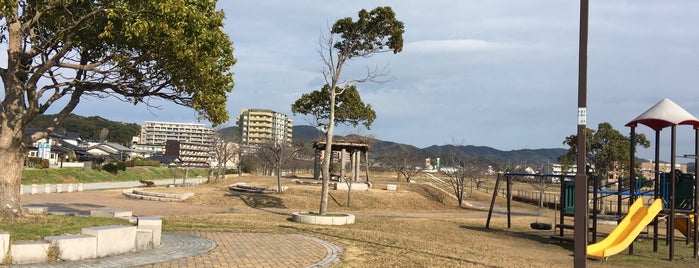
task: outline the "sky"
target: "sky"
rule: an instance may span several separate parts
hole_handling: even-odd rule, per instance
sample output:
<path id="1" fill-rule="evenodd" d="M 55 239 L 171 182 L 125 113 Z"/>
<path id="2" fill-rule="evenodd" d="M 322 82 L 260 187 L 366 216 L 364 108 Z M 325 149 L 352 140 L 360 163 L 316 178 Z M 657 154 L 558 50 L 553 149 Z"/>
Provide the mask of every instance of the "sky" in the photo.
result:
<path id="1" fill-rule="evenodd" d="M 563 148 L 563 138 L 576 132 L 577 120 L 579 1 L 543 0 L 432 0 L 371 1 L 271 0 L 221 0 L 218 5 L 226 14 L 225 31 L 232 39 L 237 63 L 233 68 L 235 84 L 226 106 L 232 120 L 226 125 L 235 125 L 235 117 L 244 108 L 271 109 L 291 116 L 295 125 L 310 125 L 310 118 L 290 113 L 290 105 L 303 94 L 320 88 L 324 84 L 318 40 L 336 20 L 346 17 L 356 18 L 358 10 L 390 5 L 405 26 L 403 51 L 399 54 L 387 53 L 350 61 L 343 73 L 344 80 L 359 78 L 368 69 L 389 67 L 391 82 L 379 84 L 373 83 L 357 85 L 364 102 L 372 105 L 378 115 L 370 130 L 342 127 L 335 134 L 358 133 L 372 135 L 378 139 L 424 147 L 449 144 L 487 146 L 502 150 Z M 609 0 L 591 1 L 589 15 L 587 126 L 596 129 L 599 123 L 608 122 L 625 135 L 630 134 L 626 124 L 664 98 L 669 98 L 693 115 L 699 115 L 699 45 L 699 0 Z M 197 122 L 197 113 L 187 108 L 166 104 L 160 110 L 122 104 L 118 100 L 98 101 L 87 99 L 74 112 L 81 115 L 98 115 L 111 120 L 142 124 L 147 121 Z M 694 153 L 694 131 L 688 126 L 678 127 L 678 155 Z M 669 129 L 661 132 L 661 155 L 669 155 Z M 642 125 L 636 130 L 653 140 L 654 133 Z M 652 158 L 652 150 L 640 150 L 639 157 Z"/>

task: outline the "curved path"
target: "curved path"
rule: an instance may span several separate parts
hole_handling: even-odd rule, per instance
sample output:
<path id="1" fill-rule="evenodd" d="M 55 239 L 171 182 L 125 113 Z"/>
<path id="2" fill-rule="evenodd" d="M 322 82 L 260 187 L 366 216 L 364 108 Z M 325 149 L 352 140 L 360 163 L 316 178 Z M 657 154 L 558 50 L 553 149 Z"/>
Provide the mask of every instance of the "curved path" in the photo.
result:
<path id="1" fill-rule="evenodd" d="M 10 267 L 62 268 L 75 267 L 218 267 L 324 267 L 339 261 L 341 249 L 331 243 L 315 238 L 303 235 L 287 234 L 241 233 L 217 232 L 199 232 L 192 234 L 184 234 L 163 232 L 161 246 L 152 250 L 88 260 L 61 262 L 47 264 L 15 265 Z"/>
<path id="2" fill-rule="evenodd" d="M 92 260 L 61 262 L 49 264 L 15 265 L 11 267 L 167 267 L 206 267 L 324 267 L 340 261 L 341 248 L 324 240 L 300 234 L 281 234 L 226 232 L 193 232 L 188 234 L 163 232 L 162 243 L 158 248 L 148 251 L 101 258 Z M 76 212 L 80 214 L 86 214 L 92 209 L 105 208 L 120 209 L 133 211 L 134 215 L 150 215 L 205 214 L 225 212 L 226 208 L 198 205 L 176 202 L 161 202 L 149 201 L 146 206 L 142 200 L 124 198 L 119 191 L 87 191 L 70 193 L 52 194 L 22 195 L 22 205 L 46 206 L 52 211 Z M 130 187 L 125 183 L 111 183 L 110 188 Z"/>

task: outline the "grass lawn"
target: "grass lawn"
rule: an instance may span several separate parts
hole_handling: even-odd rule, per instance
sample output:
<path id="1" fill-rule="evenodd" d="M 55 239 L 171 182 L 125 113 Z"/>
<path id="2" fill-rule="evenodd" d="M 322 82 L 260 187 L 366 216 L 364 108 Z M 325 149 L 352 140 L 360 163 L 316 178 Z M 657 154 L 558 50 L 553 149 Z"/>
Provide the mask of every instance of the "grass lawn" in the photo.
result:
<path id="1" fill-rule="evenodd" d="M 290 188 L 282 194 L 250 194 L 230 192 L 227 185 L 238 182 L 245 182 L 251 185 L 276 186 L 276 179 L 271 177 L 245 176 L 230 176 L 225 180 L 196 187 L 168 188 L 161 191 L 179 191 L 194 192 L 195 196 L 185 201 L 190 204 L 222 207 L 228 212 L 203 215 L 168 215 L 163 218 L 164 231 L 188 232 L 203 231 L 282 233 L 300 233 L 326 240 L 343 248 L 342 261 L 332 267 L 573 267 L 572 244 L 554 242 L 548 238 L 554 231 L 541 231 L 530 229 L 529 224 L 535 221 L 554 223 L 554 213 L 550 210 L 543 210 L 544 215 L 536 216 L 534 206 L 513 202 L 513 209 L 518 212 L 512 219 L 512 229 L 506 229 L 506 216 L 497 212 L 491 222 L 491 229 L 485 229 L 487 211 L 458 208 L 455 201 L 443 192 L 425 184 L 399 182 L 397 191 L 385 191 L 386 183 L 398 183 L 391 175 L 384 176 L 378 174 L 372 178 L 373 188 L 368 191 L 359 191 L 351 193 L 351 204 L 347 208 L 347 192 L 330 190 L 329 213 L 350 213 L 356 215 L 356 224 L 340 226 L 310 225 L 290 222 L 290 213 L 301 211 L 317 211 L 319 206 L 320 186 L 296 184 L 285 178 L 283 184 Z M 655 253 L 651 250 L 651 241 L 640 239 L 635 245 L 635 255 L 623 253 L 611 257 L 606 262 L 588 261 L 589 267 L 698 267 L 699 261 L 692 260 L 691 245 L 685 245 L 683 241 L 676 241 L 675 261 L 668 261 L 668 247 L 660 240 L 660 252 Z M 466 202 L 476 205 L 488 205 L 491 196 L 486 193 L 475 192 Z M 495 211 L 504 212 L 505 199 L 498 199 Z M 600 227 L 601 236 L 611 231 L 614 226 L 607 225 Z"/>
<path id="2" fill-rule="evenodd" d="M 24 169 L 22 180 L 22 184 L 45 184 L 68 183 L 108 182 L 115 181 L 157 180 L 160 179 L 183 178 L 184 170 L 180 169 L 153 167 L 131 167 L 123 171 L 118 171 L 117 175 L 108 172 L 90 169 L 76 168 L 48 169 Z M 190 169 L 187 177 L 207 176 L 209 171 L 205 169 Z"/>

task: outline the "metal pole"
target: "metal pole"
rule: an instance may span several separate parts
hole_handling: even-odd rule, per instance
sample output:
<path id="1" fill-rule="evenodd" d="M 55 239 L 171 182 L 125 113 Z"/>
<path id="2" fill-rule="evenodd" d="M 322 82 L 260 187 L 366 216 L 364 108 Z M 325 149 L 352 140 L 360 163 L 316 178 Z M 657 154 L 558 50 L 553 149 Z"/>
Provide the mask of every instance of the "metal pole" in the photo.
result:
<path id="1" fill-rule="evenodd" d="M 586 112 L 587 80 L 587 53 L 589 0 L 581 0 L 580 5 L 579 61 L 578 90 L 578 114 L 577 137 L 577 169 L 575 179 L 574 202 L 575 208 L 574 219 L 574 267 L 579 268 L 586 267 L 586 253 L 588 229 L 588 196 L 587 190 L 588 186 L 587 177 L 585 173 L 586 165 Z"/>
<path id="2" fill-rule="evenodd" d="M 694 217 L 693 224 L 694 222 L 693 251 L 693 256 L 695 259 L 699 258 L 699 251 L 698 247 L 699 241 L 699 177 L 696 175 L 699 174 L 698 170 L 699 164 L 699 129 L 695 127 L 695 174 L 694 178 L 695 182 L 694 205 Z"/>
<path id="3" fill-rule="evenodd" d="M 655 179 L 654 188 L 654 199 L 659 199 L 660 179 L 659 157 L 660 143 L 660 130 L 655 130 L 655 147 L 654 162 L 654 181 Z M 653 229 L 653 252 L 658 252 L 658 240 L 659 222 L 657 216 L 654 220 Z"/>
<path id="4" fill-rule="evenodd" d="M 671 167 L 670 174 L 669 178 L 671 179 L 670 184 L 670 212 L 668 225 L 669 247 L 669 259 L 671 262 L 674 258 L 674 232 L 675 226 L 674 219 L 675 221 L 676 185 L 677 179 L 675 169 L 676 162 L 675 158 L 676 154 L 676 127 L 674 124 L 671 128 Z"/>
<path id="5" fill-rule="evenodd" d="M 629 207 L 635 200 L 635 190 L 636 192 L 635 185 L 635 146 L 635 127 L 631 127 L 630 138 L 630 152 L 629 175 L 630 186 L 629 191 L 630 196 L 629 200 Z M 632 255 L 634 250 L 633 245 L 633 240 L 629 247 L 629 255 Z M 621 185 L 621 182 L 618 183 Z M 621 193 L 618 194 L 621 195 Z"/>

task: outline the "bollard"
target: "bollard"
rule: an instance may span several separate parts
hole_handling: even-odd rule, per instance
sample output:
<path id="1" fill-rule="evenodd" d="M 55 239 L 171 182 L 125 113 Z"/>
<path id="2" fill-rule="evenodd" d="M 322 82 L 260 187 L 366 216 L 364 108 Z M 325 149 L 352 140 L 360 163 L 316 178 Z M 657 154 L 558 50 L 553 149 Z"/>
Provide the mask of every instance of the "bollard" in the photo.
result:
<path id="1" fill-rule="evenodd" d="M 81 183 L 79 183 L 77 189 L 78 192 L 82 192 L 83 190 L 83 184 Z"/>
<path id="2" fill-rule="evenodd" d="M 60 193 L 63 192 L 63 185 L 61 184 L 57 184 L 56 187 L 56 193 Z"/>
<path id="3" fill-rule="evenodd" d="M 23 195 L 24 194 L 23 187 L 20 183 L 20 195 Z"/>
<path id="4" fill-rule="evenodd" d="M 68 184 L 67 187 L 67 192 L 70 193 L 74 191 L 74 188 L 72 184 Z"/>
<path id="5" fill-rule="evenodd" d="M 33 195 L 38 193 L 37 188 L 37 184 L 32 184 L 31 187 L 31 194 Z"/>
<path id="6" fill-rule="evenodd" d="M 51 193 L 51 188 L 50 184 L 45 184 L 44 191 L 44 193 Z"/>

